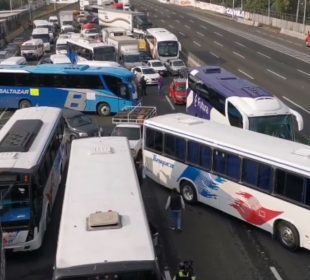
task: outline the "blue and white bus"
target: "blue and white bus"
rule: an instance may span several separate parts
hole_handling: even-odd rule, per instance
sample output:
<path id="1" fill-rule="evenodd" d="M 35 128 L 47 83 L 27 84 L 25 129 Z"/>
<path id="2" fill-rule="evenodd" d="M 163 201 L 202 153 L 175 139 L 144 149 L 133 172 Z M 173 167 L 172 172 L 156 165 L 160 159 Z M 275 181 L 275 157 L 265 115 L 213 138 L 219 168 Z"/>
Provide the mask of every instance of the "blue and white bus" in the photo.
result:
<path id="1" fill-rule="evenodd" d="M 213 122 L 185 114 L 169 114 L 146 119 L 144 123 L 144 131 L 143 158 L 144 174 L 159 184 L 171 189 L 176 188 L 180 191 L 185 201 L 190 203 L 199 202 L 208 205 L 253 225 L 268 232 L 277 237 L 285 248 L 293 250 L 302 247 L 310 250 L 310 229 L 309 225 L 310 209 L 310 147 L 300 143 Z"/>
<path id="2" fill-rule="evenodd" d="M 120 67 L 92 67 L 85 65 L 46 65 L 42 64 L 37 66 L 0 66 L 0 108 L 8 108 L 13 109 L 34 106 L 48 106 L 73 109 L 86 112 L 96 112 L 100 115 L 106 116 L 121 111 L 124 107 L 137 105 L 138 101 L 138 96 L 133 74 L 129 71 Z"/>
<path id="3" fill-rule="evenodd" d="M 303 129 L 303 120 L 300 114 L 283 103 L 280 99 L 273 95 L 265 89 L 249 81 L 240 78 L 220 67 L 208 66 L 203 66 L 191 70 L 188 77 L 188 94 L 186 106 L 186 111 L 191 115 L 250 130 L 290 140 L 295 140 L 295 131 Z"/>
<path id="4" fill-rule="evenodd" d="M 58 108 L 48 107 L 32 107 L 17 110 L 0 130 L 0 219 L 3 232 L 3 241 L 5 249 L 9 249 L 13 251 L 29 251 L 38 249 L 42 245 L 44 234 L 51 217 L 52 210 L 63 173 L 67 164 L 68 156 L 68 148 L 66 139 L 64 135 L 65 124 L 62 115 L 62 110 Z"/>

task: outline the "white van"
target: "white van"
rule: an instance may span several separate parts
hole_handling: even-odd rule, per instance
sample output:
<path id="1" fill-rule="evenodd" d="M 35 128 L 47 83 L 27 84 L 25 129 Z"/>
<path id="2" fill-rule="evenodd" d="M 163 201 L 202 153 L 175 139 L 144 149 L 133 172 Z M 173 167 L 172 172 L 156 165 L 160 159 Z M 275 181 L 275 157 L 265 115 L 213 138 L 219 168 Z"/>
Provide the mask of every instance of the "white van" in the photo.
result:
<path id="1" fill-rule="evenodd" d="M 44 44 L 44 49 L 46 52 L 50 52 L 51 50 L 50 41 L 50 37 L 48 28 L 34 28 L 32 32 L 32 39 L 42 39 L 42 40 Z"/>
<path id="2" fill-rule="evenodd" d="M 51 44 L 54 42 L 55 32 L 56 34 L 56 28 L 54 24 L 46 20 L 34 20 L 33 23 L 33 28 L 48 28 L 49 32 L 50 40 L 49 40 Z"/>
<path id="3" fill-rule="evenodd" d="M 44 54 L 44 44 L 42 39 L 33 39 L 25 42 L 21 45 L 21 55 L 25 57 L 26 60 L 34 59 L 37 60 L 43 56 Z"/>
<path id="4" fill-rule="evenodd" d="M 56 52 L 56 54 L 67 54 L 68 50 L 67 40 L 69 39 L 62 38 L 58 38 L 56 42 L 56 48 L 55 46 Z"/>
<path id="5" fill-rule="evenodd" d="M 0 64 L 9 65 L 26 65 L 27 63 L 27 62 L 25 58 L 26 57 L 20 56 L 13 56 L 3 60 Z"/>

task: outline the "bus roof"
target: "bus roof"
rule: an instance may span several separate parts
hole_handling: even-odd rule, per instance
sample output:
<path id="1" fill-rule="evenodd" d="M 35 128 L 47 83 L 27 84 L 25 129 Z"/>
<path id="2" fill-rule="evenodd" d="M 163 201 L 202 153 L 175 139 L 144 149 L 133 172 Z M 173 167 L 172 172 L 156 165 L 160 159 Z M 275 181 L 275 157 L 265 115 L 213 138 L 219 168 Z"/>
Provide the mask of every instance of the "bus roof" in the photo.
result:
<path id="1" fill-rule="evenodd" d="M 75 140 L 72 143 L 70 158 L 59 233 L 56 260 L 56 269 L 72 269 L 82 266 L 103 264 L 108 266 L 113 263 L 131 261 L 155 261 L 155 256 L 138 180 L 129 147 L 127 137 L 95 137 Z M 121 216 L 121 226 L 117 228 L 99 228 L 95 230 L 87 230 L 86 221 L 90 214 L 100 211 L 106 212 L 110 210 L 118 212 Z M 84 176 L 77 176 L 81 171 Z"/>
<path id="2" fill-rule="evenodd" d="M 126 69 L 122 67 L 100 67 L 84 65 L 65 65 L 57 64 L 59 65 L 47 64 L 43 64 L 34 66 L 24 65 L 0 65 L 0 72 L 21 72 L 21 71 L 30 73 L 55 74 L 101 74 L 112 75 L 120 77 L 124 77 L 126 79 L 133 77 L 133 73 Z"/>
<path id="3" fill-rule="evenodd" d="M 162 28 L 150 28 L 146 30 L 148 34 L 149 34 L 156 38 L 157 42 L 164 41 L 170 41 L 168 40 L 174 41 L 178 41 L 177 37 L 172 33 L 166 29 Z"/>
<path id="4" fill-rule="evenodd" d="M 61 109 L 50 107 L 31 107 L 17 110 L 0 130 L 0 170 L 7 169 L 30 169 L 36 166 L 42 154 L 42 150 L 44 150 L 49 142 L 48 140 L 53 130 L 58 119 L 62 117 Z M 33 141 L 29 148 L 24 146 L 29 142 L 28 140 L 29 136 Z M 41 125 L 36 121 L 38 120 L 42 121 Z M 17 131 L 19 137 L 15 136 Z M 14 128 L 19 129 L 15 132 Z M 27 153 L 22 149 L 26 149 Z M 25 126 L 25 129 L 20 129 Z M 12 139 L 9 135 L 12 134 Z M 15 139 L 19 138 L 18 141 Z"/>
<path id="5" fill-rule="evenodd" d="M 264 159 L 265 161 L 277 166 L 288 167 L 292 170 L 310 177 L 310 147 L 307 145 L 267 135 L 222 124 L 181 113 L 175 114 L 168 114 L 154 117 L 144 121 L 144 126 L 163 129 L 174 132 L 197 141 L 208 143 L 216 148 L 222 148 L 227 149 L 237 154 L 245 154 L 257 159 Z"/>
<path id="6" fill-rule="evenodd" d="M 74 38 L 68 38 L 67 43 L 69 43 L 80 46 L 86 48 L 90 50 L 94 50 L 92 49 L 97 48 L 105 47 L 114 48 L 114 46 L 106 43 L 100 42 L 89 41 L 85 39 L 79 38 L 78 39 Z"/>
<path id="7" fill-rule="evenodd" d="M 217 66 L 204 66 L 195 68 L 190 71 L 190 74 L 205 84 L 207 87 L 215 90 L 225 98 L 229 99 L 235 106 L 242 107 L 242 111 L 246 113 L 248 116 L 269 115 L 275 115 L 286 114 L 291 110 L 284 103 L 270 92 L 263 88 L 247 80 L 240 78 L 224 69 Z"/>

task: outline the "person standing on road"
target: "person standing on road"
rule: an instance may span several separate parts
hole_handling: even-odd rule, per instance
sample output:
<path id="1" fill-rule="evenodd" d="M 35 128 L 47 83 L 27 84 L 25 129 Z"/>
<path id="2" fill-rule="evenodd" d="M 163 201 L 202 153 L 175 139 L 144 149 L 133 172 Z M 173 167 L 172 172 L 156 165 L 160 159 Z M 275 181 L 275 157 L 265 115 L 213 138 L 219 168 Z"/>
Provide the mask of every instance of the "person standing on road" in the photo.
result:
<path id="1" fill-rule="evenodd" d="M 175 187 L 172 191 L 171 195 L 168 197 L 165 208 L 167 211 L 168 209 L 170 213 L 171 224 L 170 229 L 175 230 L 182 231 L 182 210 L 185 209 L 185 204 L 183 198 L 178 192 L 176 188 Z"/>
<path id="2" fill-rule="evenodd" d="M 158 81 L 158 95 L 162 97 L 164 97 L 163 87 L 164 85 L 164 80 L 162 76 L 163 75 L 160 75 Z"/>
<path id="3" fill-rule="evenodd" d="M 146 81 L 144 76 L 142 76 L 140 80 L 141 94 L 142 96 L 146 96 L 147 95 L 146 92 Z"/>

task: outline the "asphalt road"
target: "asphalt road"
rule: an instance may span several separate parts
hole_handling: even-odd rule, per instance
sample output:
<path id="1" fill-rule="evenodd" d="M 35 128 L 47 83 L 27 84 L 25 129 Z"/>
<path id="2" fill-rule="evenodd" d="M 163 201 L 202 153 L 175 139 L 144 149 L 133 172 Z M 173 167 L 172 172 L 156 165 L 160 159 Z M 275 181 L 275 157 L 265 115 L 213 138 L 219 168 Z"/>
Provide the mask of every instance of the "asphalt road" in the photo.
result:
<path id="1" fill-rule="evenodd" d="M 160 232 L 160 245 L 158 251 L 161 265 L 167 265 L 173 273 L 178 261 L 192 258 L 198 279 L 205 280 L 248 279 L 305 280 L 310 278 L 310 252 L 302 249 L 296 253 L 292 253 L 284 249 L 266 233 L 218 211 L 202 205 L 191 206 L 187 205 L 184 217 L 184 231 L 180 233 L 170 231 L 168 227 L 168 218 L 164 208 L 168 194 L 167 190 L 148 179 L 144 179 L 141 186 L 148 217 Z M 309 77 L 306 73 L 310 73 L 309 64 L 282 53 L 280 48 L 274 50 L 255 41 L 246 39 L 239 34 L 246 32 L 268 41 L 267 43 L 276 42 L 286 48 L 293 49 L 299 52 L 308 51 L 303 49 L 302 42 L 280 35 L 276 37 L 273 31 L 240 25 L 221 16 L 215 16 L 205 12 L 197 11 L 192 8 L 182 8 L 174 6 L 169 6 L 153 1 L 134 0 L 134 4 L 138 8 L 148 10 L 153 22 L 158 26 L 166 27 L 175 33 L 182 42 L 184 52 L 192 52 L 207 64 L 219 65 L 239 75 L 252 80 L 248 75 L 254 78 L 254 82 L 268 89 L 281 98 L 286 97 L 285 102 L 303 114 L 306 126 L 305 131 L 309 136 L 309 115 L 310 103 L 307 88 L 309 92 Z M 7 255 L 7 280 L 19 279 L 30 280 L 51 279 L 53 265 L 55 254 L 63 191 L 63 185 L 59 193 L 53 214 L 52 220 L 41 249 L 35 252 Z M 175 106 L 170 103 L 168 98 L 161 98 L 156 95 L 156 88 L 150 87 L 147 95 L 144 99 L 142 104 L 156 106 L 159 114 L 174 112 L 185 112 L 184 106 Z M 111 118 L 104 118 L 92 115 L 95 121 L 105 126 L 105 133 L 109 134 L 112 128 Z M 1 123 L 8 119 L 12 112 L 7 112 L 2 115 Z M 166 93 L 169 82 L 167 79 L 164 84 Z M 229 28 L 234 32 L 228 32 Z M 284 79 L 274 73 L 281 75 Z M 203 17 L 203 22 L 199 17 Z"/>

